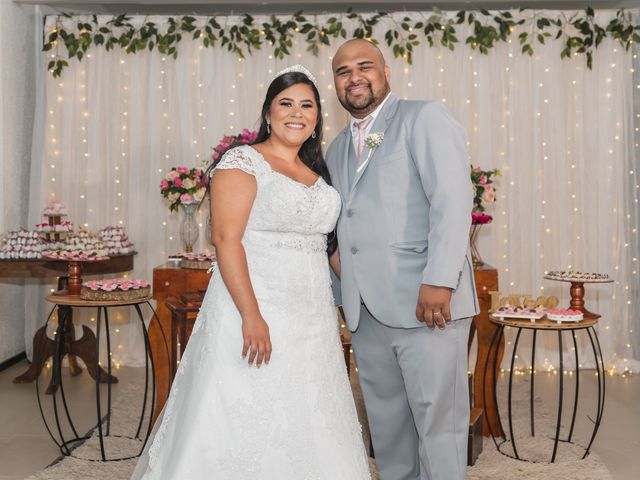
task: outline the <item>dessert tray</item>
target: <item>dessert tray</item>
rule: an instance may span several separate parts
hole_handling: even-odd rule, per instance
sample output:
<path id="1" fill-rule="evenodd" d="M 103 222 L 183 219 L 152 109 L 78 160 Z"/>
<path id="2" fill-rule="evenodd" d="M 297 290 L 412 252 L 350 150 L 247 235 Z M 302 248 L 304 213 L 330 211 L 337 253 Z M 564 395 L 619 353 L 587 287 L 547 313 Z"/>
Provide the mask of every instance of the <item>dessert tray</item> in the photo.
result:
<path id="1" fill-rule="evenodd" d="M 533 321 L 543 318 L 546 312 L 545 308 L 538 306 L 534 307 L 512 306 L 501 306 L 491 315 L 495 318 L 506 318 L 527 319 Z"/>
<path id="2" fill-rule="evenodd" d="M 51 260 L 55 260 L 75 262 L 86 262 L 107 260 L 110 258 L 105 255 L 101 255 L 95 252 L 79 251 L 68 251 L 47 251 L 43 253 L 43 258 Z"/>
<path id="3" fill-rule="evenodd" d="M 129 239 L 125 232 L 124 228 L 117 226 L 108 226 L 99 231 L 98 237 L 107 251 L 107 255 L 123 255 L 132 253 L 134 245 Z"/>
<path id="4" fill-rule="evenodd" d="M 546 315 L 549 320 L 555 321 L 559 323 L 566 322 L 576 322 L 580 321 L 584 319 L 584 315 L 582 311 L 578 310 L 566 309 L 550 309 L 552 310 L 547 310 Z"/>
<path id="5" fill-rule="evenodd" d="M 593 273 L 587 273 L 575 271 L 550 271 L 543 277 L 552 280 L 570 282 L 595 283 L 609 283 L 614 281 L 607 274 Z"/>
<path id="6" fill-rule="evenodd" d="M 206 270 L 210 268 L 213 262 L 216 262 L 216 257 L 215 253 L 209 252 L 193 252 L 191 253 L 185 253 L 181 254 L 180 266 L 183 268 L 196 269 Z"/>
<path id="7" fill-rule="evenodd" d="M 102 301 L 127 301 L 147 297 L 150 293 L 151 288 L 149 283 L 145 280 L 120 278 L 110 279 L 91 280 L 83 283 L 80 294 L 80 298 L 87 300 Z"/>

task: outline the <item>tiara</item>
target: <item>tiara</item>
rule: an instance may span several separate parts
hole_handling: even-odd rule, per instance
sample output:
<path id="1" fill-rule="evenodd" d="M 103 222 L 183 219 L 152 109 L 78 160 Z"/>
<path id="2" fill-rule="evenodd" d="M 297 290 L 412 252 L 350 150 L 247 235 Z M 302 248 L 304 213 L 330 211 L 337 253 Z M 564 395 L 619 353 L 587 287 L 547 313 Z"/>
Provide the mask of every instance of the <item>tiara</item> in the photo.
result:
<path id="1" fill-rule="evenodd" d="M 308 77 L 308 78 L 314 85 L 318 90 L 318 84 L 316 79 L 312 73 L 306 68 L 303 65 L 297 64 L 286 68 L 278 72 L 273 78 L 274 80 L 282 75 L 293 72 L 301 73 Z"/>

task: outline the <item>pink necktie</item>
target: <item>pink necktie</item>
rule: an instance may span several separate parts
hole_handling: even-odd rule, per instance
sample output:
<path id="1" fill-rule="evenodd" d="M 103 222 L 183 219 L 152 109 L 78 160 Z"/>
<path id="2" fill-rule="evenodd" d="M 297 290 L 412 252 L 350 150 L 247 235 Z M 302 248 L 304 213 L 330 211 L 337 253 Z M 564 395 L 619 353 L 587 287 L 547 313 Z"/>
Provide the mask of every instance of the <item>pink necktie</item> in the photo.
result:
<path id="1" fill-rule="evenodd" d="M 356 157 L 360 164 L 361 157 L 363 150 L 365 141 L 366 133 L 366 129 L 373 119 L 370 115 L 361 121 L 353 123 L 358 129 L 358 139 L 356 153 Z"/>

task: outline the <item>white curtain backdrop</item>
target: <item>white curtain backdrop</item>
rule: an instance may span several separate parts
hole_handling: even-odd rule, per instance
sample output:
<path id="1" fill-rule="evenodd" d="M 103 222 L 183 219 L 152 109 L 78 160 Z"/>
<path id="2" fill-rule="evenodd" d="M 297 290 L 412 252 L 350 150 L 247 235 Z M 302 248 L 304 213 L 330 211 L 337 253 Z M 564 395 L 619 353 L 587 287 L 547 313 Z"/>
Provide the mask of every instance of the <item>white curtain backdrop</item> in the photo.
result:
<path id="1" fill-rule="evenodd" d="M 587 284 L 586 307 L 603 315 L 598 328 L 607 367 L 619 372 L 640 369 L 633 357 L 631 340 L 638 316 L 637 181 L 634 132 L 632 55 L 614 41 L 605 40 L 594 55 L 593 71 L 588 69 L 583 56 L 561 61 L 559 40 L 535 46 L 535 56 L 521 55 L 516 33 L 508 44 L 499 44 L 485 56 L 461 44 L 454 52 L 441 48 L 417 47 L 412 67 L 381 46 L 392 71 L 392 89 L 402 98 L 440 100 L 450 107 L 467 129 L 472 164 L 501 170 L 493 223 L 482 229 L 480 247 L 484 260 L 498 268 L 502 294 L 555 295 L 568 305 L 568 284 L 543 280 L 544 271 L 570 269 L 611 274 L 616 283 L 599 286 Z M 294 44 L 292 56 L 277 61 L 267 48 L 242 61 L 222 48 L 201 48 L 197 41 L 182 40 L 177 60 L 155 51 L 127 55 L 119 50 L 91 49 L 82 62 L 72 61 L 59 79 L 44 74 L 44 94 L 36 115 L 43 120 L 41 136 L 36 131 L 30 218 L 35 224 L 45 203 L 56 197 L 69 208 L 70 219 L 93 231 L 108 225 L 123 225 L 139 251 L 132 276 L 151 279 L 153 267 L 164 262 L 168 254 L 181 250 L 179 227 L 180 215 L 171 212 L 159 193 L 160 178 L 174 165 L 196 166 L 210 157 L 210 150 L 224 134 L 255 127 L 266 86 L 276 71 L 294 63 L 304 63 L 319 79 L 328 144 L 343 127 L 348 119 L 335 98 L 330 63 L 339 42 L 321 49 L 318 58 L 307 53 L 304 42 Z M 116 320 L 114 360 L 119 364 L 142 364 L 140 337 L 124 312 Z M 538 368 L 552 369 L 557 366 L 557 336 L 538 338 Z M 27 308 L 32 312 L 26 334 L 27 348 L 34 330 L 44 319 L 43 305 L 29 300 Z M 588 339 L 580 341 L 583 367 L 593 366 Z M 373 32 L 380 41 L 393 21 L 385 18 Z M 165 27 L 166 17 L 133 17 L 133 23 L 151 20 Z M 600 11 L 595 19 L 605 25 L 615 12 Z M 527 344 L 521 346 L 520 367 L 527 366 Z M 545 17 L 568 16 L 574 12 L 543 11 Z M 202 228 L 199 249 L 209 248 Z M 420 17 L 424 14 L 401 12 L 396 17 Z M 565 364 L 573 368 L 570 343 Z M 49 17 L 44 30 L 52 29 L 55 19 Z M 235 16 L 222 19 L 229 24 L 240 22 Z M 208 213 L 206 209 L 198 215 L 202 226 Z M 72 30 L 76 20 L 64 20 Z M 347 29 L 355 27 L 345 18 Z"/>

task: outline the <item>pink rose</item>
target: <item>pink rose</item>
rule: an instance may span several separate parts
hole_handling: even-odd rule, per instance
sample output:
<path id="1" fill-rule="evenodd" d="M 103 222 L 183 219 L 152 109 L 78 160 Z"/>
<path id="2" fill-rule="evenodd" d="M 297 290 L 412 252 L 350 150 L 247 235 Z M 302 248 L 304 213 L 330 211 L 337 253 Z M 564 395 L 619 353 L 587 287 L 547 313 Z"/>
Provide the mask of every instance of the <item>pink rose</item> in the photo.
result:
<path id="1" fill-rule="evenodd" d="M 180 198 L 181 202 L 185 204 L 193 203 L 194 201 L 194 199 L 190 194 L 186 193 L 184 194 L 182 194 Z"/>
<path id="2" fill-rule="evenodd" d="M 487 183 L 487 177 L 485 175 L 481 175 L 479 179 L 479 184 L 484 185 Z"/>
<path id="3" fill-rule="evenodd" d="M 475 211 L 473 212 L 472 213 L 472 224 L 486 224 L 491 223 L 492 219 L 492 216 L 483 212 Z"/>
<path id="4" fill-rule="evenodd" d="M 492 184 L 487 184 L 489 185 L 484 185 L 485 192 L 494 192 L 494 188 Z"/>
<path id="5" fill-rule="evenodd" d="M 482 194 L 482 199 L 484 202 L 489 204 L 494 202 L 495 200 L 495 193 L 491 190 L 487 190 Z"/>
<path id="6" fill-rule="evenodd" d="M 167 190 L 169 188 L 169 184 L 167 180 L 165 179 L 164 178 L 161 182 L 160 186 L 161 190 Z"/>
<path id="7" fill-rule="evenodd" d="M 481 168 L 479 167 L 474 167 L 473 169 L 473 173 L 474 172 L 478 173 L 481 172 Z"/>
<path id="8" fill-rule="evenodd" d="M 175 178 L 173 182 L 175 187 L 180 187 L 182 184 L 182 180 L 179 178 Z"/>
<path id="9" fill-rule="evenodd" d="M 166 176 L 165 178 L 169 181 L 173 181 L 177 178 L 179 178 L 179 173 L 175 170 L 171 170 Z"/>
<path id="10" fill-rule="evenodd" d="M 176 170 L 179 174 L 188 174 L 189 172 L 189 168 L 185 167 L 177 167 Z"/>

